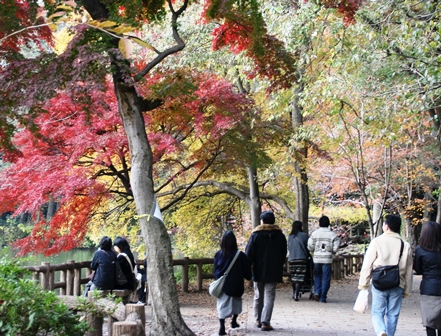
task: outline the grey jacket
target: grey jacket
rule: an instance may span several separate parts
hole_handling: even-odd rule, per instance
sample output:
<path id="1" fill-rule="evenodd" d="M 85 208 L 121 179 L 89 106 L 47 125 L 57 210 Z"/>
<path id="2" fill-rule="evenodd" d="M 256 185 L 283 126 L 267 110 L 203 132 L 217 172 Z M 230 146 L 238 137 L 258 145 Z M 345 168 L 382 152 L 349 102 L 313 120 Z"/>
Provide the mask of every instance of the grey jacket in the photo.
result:
<path id="1" fill-rule="evenodd" d="M 294 260 L 306 260 L 308 256 L 308 247 L 307 249 L 308 235 L 304 232 L 299 232 L 298 231 L 297 236 L 291 235 L 288 236 L 288 249 L 289 255 L 288 259 L 289 261 Z"/>

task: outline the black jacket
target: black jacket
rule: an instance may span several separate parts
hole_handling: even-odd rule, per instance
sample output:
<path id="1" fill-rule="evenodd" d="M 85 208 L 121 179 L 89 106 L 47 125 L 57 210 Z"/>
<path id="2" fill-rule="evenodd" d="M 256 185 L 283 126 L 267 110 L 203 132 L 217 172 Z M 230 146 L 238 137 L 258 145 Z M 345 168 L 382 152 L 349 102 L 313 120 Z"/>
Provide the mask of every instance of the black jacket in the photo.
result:
<path id="1" fill-rule="evenodd" d="M 287 251 L 287 241 L 285 236 L 279 227 L 274 224 L 262 224 L 254 229 L 246 248 L 246 254 L 250 263 L 252 266 L 253 281 L 266 283 L 279 282 L 283 282 L 283 274 Z"/>
<path id="2" fill-rule="evenodd" d="M 116 288 L 121 289 L 127 289 L 134 290 L 135 288 L 135 276 L 133 272 L 132 271 L 132 267 L 134 268 L 136 266 L 133 254 L 129 251 L 123 251 L 122 253 L 118 254 L 117 259 L 125 276 L 126 276 L 127 282 L 125 285 L 116 285 Z M 126 257 L 123 255 L 126 254 L 130 260 L 130 264 Z"/>
<path id="3" fill-rule="evenodd" d="M 437 296 L 441 296 L 441 252 L 433 252 L 425 250 L 418 245 L 415 252 L 414 269 L 417 275 L 422 275 L 422 280 L 420 286 L 420 294 L 425 295 Z"/>
<path id="4" fill-rule="evenodd" d="M 227 277 L 223 289 L 225 294 L 229 296 L 237 297 L 241 297 L 244 292 L 244 278 L 251 281 L 251 270 L 249 265 L 247 256 L 242 252 L 240 252 Z M 231 262 L 235 255 L 237 251 L 232 255 L 226 258 L 223 255 L 221 250 L 216 252 L 214 259 L 214 273 L 215 279 L 220 278 L 224 274 Z"/>
<path id="5" fill-rule="evenodd" d="M 92 281 L 98 288 L 105 290 L 109 290 L 114 289 L 116 268 L 115 264 L 116 260 L 116 254 L 112 251 L 97 250 L 94 254 L 93 259 L 91 263 L 91 269 L 95 271 L 94 277 Z"/>

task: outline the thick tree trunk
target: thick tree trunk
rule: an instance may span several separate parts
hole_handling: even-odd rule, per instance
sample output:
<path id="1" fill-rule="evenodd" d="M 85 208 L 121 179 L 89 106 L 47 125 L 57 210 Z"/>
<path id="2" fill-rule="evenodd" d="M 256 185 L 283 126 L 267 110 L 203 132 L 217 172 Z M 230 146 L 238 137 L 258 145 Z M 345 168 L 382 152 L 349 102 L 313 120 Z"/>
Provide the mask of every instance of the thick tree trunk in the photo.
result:
<path id="1" fill-rule="evenodd" d="M 257 227 L 260 223 L 261 205 L 259 190 L 259 187 L 257 181 L 257 169 L 249 166 L 248 165 L 247 170 L 250 189 L 250 195 L 249 204 L 251 216 L 251 220 L 253 228 Z"/>
<path id="2" fill-rule="evenodd" d="M 142 231 L 146 246 L 149 284 L 152 306 L 152 318 L 151 335 L 195 335 L 192 331 L 188 328 L 182 318 L 180 311 L 175 279 L 173 273 L 172 253 L 170 240 L 166 229 L 161 219 L 153 216 L 155 212 L 156 204 L 152 174 L 153 161 L 151 148 L 147 136 L 143 116 L 139 104 L 139 100 L 134 88 L 126 86 L 115 79 L 115 90 L 124 127 L 129 143 L 131 158 L 131 185 Z"/>

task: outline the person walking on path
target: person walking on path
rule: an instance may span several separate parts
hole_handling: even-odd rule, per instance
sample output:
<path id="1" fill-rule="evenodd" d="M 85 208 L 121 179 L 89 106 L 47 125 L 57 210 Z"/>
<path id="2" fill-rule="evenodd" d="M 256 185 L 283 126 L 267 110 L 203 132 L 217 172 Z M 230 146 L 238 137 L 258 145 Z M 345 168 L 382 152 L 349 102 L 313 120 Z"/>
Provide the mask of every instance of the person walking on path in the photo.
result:
<path id="1" fill-rule="evenodd" d="M 417 275 L 422 275 L 422 280 L 420 286 L 420 304 L 423 326 L 425 326 L 427 336 L 441 336 L 441 226 L 435 222 L 426 222 L 422 228 L 420 240 L 415 252 L 414 269 Z"/>
<path id="2" fill-rule="evenodd" d="M 336 234 L 330 230 L 330 219 L 326 216 L 322 216 L 319 220 L 319 228 L 312 233 L 309 238 L 307 244 L 309 251 L 313 252 L 314 270 L 314 300 L 326 303 L 327 301 L 327 295 L 330 287 L 333 256 L 337 251 L 339 246 L 339 240 Z"/>
<path id="3" fill-rule="evenodd" d="M 271 318 L 275 300 L 276 288 L 277 283 L 283 282 L 283 273 L 287 252 L 287 241 L 285 236 L 279 226 L 275 224 L 275 217 L 273 212 L 269 211 L 264 211 L 260 216 L 261 224 L 254 229 L 246 248 L 246 254 L 252 267 L 252 274 L 254 289 L 254 298 L 253 305 L 256 324 L 263 331 L 269 331 L 274 329 L 271 325 Z"/>
<path id="4" fill-rule="evenodd" d="M 372 286 L 372 307 L 371 311 L 373 324 L 376 335 L 381 336 L 394 336 L 396 329 L 401 308 L 403 297 L 409 297 L 412 289 L 412 252 L 409 244 L 401 239 L 399 232 L 401 228 L 401 217 L 394 215 L 387 215 L 383 224 L 383 234 L 372 240 L 365 254 L 360 276 L 358 289 L 368 289 L 372 278 L 372 270 L 380 266 L 396 265 L 399 259 L 400 283 L 398 287 L 381 291 Z M 400 257 L 401 245 L 403 247 L 401 259 Z"/>
<path id="5" fill-rule="evenodd" d="M 226 231 L 221 239 L 220 250 L 216 252 L 214 259 L 214 275 L 215 279 L 220 278 L 227 270 L 231 263 L 234 259 L 236 254 L 239 253 L 226 278 L 222 294 L 217 300 L 217 311 L 220 324 L 219 335 L 226 335 L 225 322 L 226 318 L 232 317 L 231 328 L 238 328 L 237 316 L 242 312 L 242 296 L 244 292 L 244 279 L 251 280 L 251 271 L 247 256 L 242 252 L 238 250 L 236 237 L 232 231 Z"/>
<path id="6" fill-rule="evenodd" d="M 288 259 L 289 263 L 291 283 L 293 288 L 293 295 L 292 297 L 295 301 L 299 301 L 300 290 L 301 286 L 304 282 L 307 275 L 309 265 L 307 263 L 309 253 L 307 248 L 308 236 L 302 229 L 302 221 L 294 221 L 292 225 L 292 230 L 288 237 L 288 249 L 289 255 Z"/>

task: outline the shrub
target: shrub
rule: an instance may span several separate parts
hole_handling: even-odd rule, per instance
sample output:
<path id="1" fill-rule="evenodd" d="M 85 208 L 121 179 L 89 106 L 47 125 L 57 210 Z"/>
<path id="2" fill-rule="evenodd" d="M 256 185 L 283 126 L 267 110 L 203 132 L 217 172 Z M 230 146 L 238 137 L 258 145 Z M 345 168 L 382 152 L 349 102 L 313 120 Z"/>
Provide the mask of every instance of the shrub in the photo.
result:
<path id="1" fill-rule="evenodd" d="M 68 307 L 59 301 L 54 292 L 44 290 L 41 286 L 30 279 L 30 275 L 28 271 L 20 267 L 18 259 L 8 260 L 5 255 L 0 255 L 0 302 L 0 335 L 10 336 L 17 335 L 23 336 L 48 335 L 63 335 L 76 336 L 84 335 L 88 328 L 85 322 L 80 322 L 78 316 L 67 308 Z"/>

